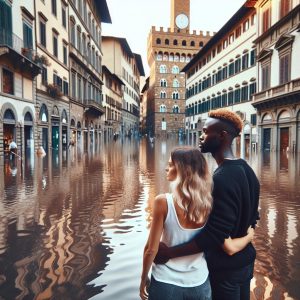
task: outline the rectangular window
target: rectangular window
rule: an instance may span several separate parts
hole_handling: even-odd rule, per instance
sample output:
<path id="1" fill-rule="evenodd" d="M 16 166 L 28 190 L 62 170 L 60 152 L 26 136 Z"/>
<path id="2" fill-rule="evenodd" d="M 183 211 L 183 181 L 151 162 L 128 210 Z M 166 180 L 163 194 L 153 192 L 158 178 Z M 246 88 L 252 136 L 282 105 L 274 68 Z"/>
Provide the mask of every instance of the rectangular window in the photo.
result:
<path id="1" fill-rule="evenodd" d="M 250 85 L 250 100 L 252 96 L 252 95 L 256 93 L 256 82 L 255 82 L 251 84 Z"/>
<path id="2" fill-rule="evenodd" d="M 243 86 L 245 87 L 242 87 L 241 97 L 241 101 L 248 101 L 249 99 L 248 86 Z"/>
<path id="3" fill-rule="evenodd" d="M 234 74 L 234 62 L 232 62 L 231 64 L 230 62 L 229 69 L 229 76 L 235 75 Z"/>
<path id="4" fill-rule="evenodd" d="M 67 81 L 63 81 L 63 93 L 66 97 L 68 94 L 68 90 L 69 86 L 68 88 L 68 82 Z"/>
<path id="5" fill-rule="evenodd" d="M 281 0 L 280 3 L 280 18 L 282 18 L 286 15 L 287 15 L 291 8 L 291 0 Z"/>
<path id="6" fill-rule="evenodd" d="M 12 10 L 11 6 L 5 3 L 5 1 L 0 1 L 0 27 L 0 32 L 1 34 L 0 38 L 1 44 L 5 44 L 12 47 L 13 42 L 12 37 Z"/>
<path id="7" fill-rule="evenodd" d="M 235 33 L 237 39 L 241 34 L 241 26 L 240 26 L 236 29 Z"/>
<path id="8" fill-rule="evenodd" d="M 222 76 L 223 79 L 227 79 L 228 74 L 227 69 L 228 69 L 227 66 L 223 68 L 222 73 L 223 73 Z"/>
<path id="9" fill-rule="evenodd" d="M 241 70 L 241 59 L 240 58 L 236 60 L 235 63 L 235 73 L 239 73 Z"/>
<path id="10" fill-rule="evenodd" d="M 75 45 L 75 38 L 76 40 L 75 35 L 75 24 L 71 21 L 70 27 L 71 35 L 71 42 L 74 47 Z"/>
<path id="11" fill-rule="evenodd" d="M 80 53 L 82 51 L 81 46 L 81 32 L 79 28 L 78 27 L 77 34 L 77 48 L 79 51 Z"/>
<path id="12" fill-rule="evenodd" d="M 42 67 L 41 73 L 42 77 L 42 84 L 45 85 L 47 84 L 48 80 L 47 72 L 47 68 L 43 66 Z"/>
<path id="13" fill-rule="evenodd" d="M 257 115 L 255 114 L 251 114 L 251 124 L 254 126 L 258 125 L 257 124 Z"/>
<path id="14" fill-rule="evenodd" d="M 2 74 L 2 82 L 3 80 L 2 87 L 2 92 L 8 94 L 14 95 L 14 76 L 13 72 L 10 71 L 6 69 L 3 69 Z"/>
<path id="15" fill-rule="evenodd" d="M 45 21 L 41 19 L 40 22 L 40 44 L 45 47 L 46 47 L 46 25 Z"/>
<path id="16" fill-rule="evenodd" d="M 232 91 L 228 93 L 228 105 L 232 105 L 233 103 L 234 96 L 234 92 Z"/>
<path id="17" fill-rule="evenodd" d="M 23 36 L 24 44 L 24 48 L 32 49 L 33 47 L 32 29 L 32 27 L 25 23 L 23 23 Z"/>
<path id="18" fill-rule="evenodd" d="M 269 88 L 270 86 L 270 65 L 268 64 L 263 66 L 262 67 L 262 90 L 265 90 Z"/>
<path id="19" fill-rule="evenodd" d="M 291 65 L 291 57 L 290 53 L 289 53 L 282 56 L 280 58 L 280 74 L 279 83 L 282 84 L 286 83 L 286 82 L 290 81 L 291 69 L 290 65 Z"/>
<path id="20" fill-rule="evenodd" d="M 271 18 L 270 17 L 270 9 L 266 9 L 263 13 L 262 18 L 262 24 L 263 28 L 262 26 L 263 33 L 269 29 L 270 25 Z"/>
<path id="21" fill-rule="evenodd" d="M 234 93 L 234 103 L 238 103 L 241 102 L 241 90 L 240 89 L 236 89 Z"/>
<path id="22" fill-rule="evenodd" d="M 51 1 L 52 5 L 52 15 L 53 13 L 56 17 L 57 15 L 57 5 L 56 0 L 53 0 Z"/>
<path id="23" fill-rule="evenodd" d="M 56 57 L 58 57 L 58 38 L 56 34 L 54 34 L 53 37 L 53 55 Z"/>
<path id="24" fill-rule="evenodd" d="M 62 24 L 65 29 L 67 27 L 66 14 L 66 7 L 62 6 Z"/>
<path id="25" fill-rule="evenodd" d="M 67 45 L 65 44 L 63 44 L 63 62 L 66 66 L 67 64 L 67 56 L 68 58 L 67 53 Z"/>
<path id="26" fill-rule="evenodd" d="M 221 106 L 224 107 L 228 106 L 227 105 L 227 94 L 223 94 L 222 97 L 222 102 Z"/>
<path id="27" fill-rule="evenodd" d="M 250 66 L 253 66 L 256 62 L 256 49 L 253 49 L 250 53 Z"/>
<path id="28" fill-rule="evenodd" d="M 76 74 L 72 72 L 72 77 L 71 75 L 72 81 L 72 95 L 70 95 L 74 98 L 76 98 Z"/>
<path id="29" fill-rule="evenodd" d="M 248 68 L 249 64 L 249 54 L 247 53 L 243 55 L 242 60 L 242 70 L 244 70 Z"/>
<path id="30" fill-rule="evenodd" d="M 78 76 L 78 100 L 81 101 L 82 101 L 82 86 L 81 85 L 82 81 L 80 76 Z"/>
<path id="31" fill-rule="evenodd" d="M 243 32 L 246 32 L 249 28 L 249 19 L 247 19 L 243 24 Z"/>

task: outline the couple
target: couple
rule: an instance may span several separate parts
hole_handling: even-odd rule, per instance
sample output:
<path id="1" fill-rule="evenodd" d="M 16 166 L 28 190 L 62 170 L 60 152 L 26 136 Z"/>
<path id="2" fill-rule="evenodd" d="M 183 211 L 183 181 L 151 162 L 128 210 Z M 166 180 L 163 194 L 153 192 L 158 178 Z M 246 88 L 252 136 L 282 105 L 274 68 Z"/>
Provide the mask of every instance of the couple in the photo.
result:
<path id="1" fill-rule="evenodd" d="M 254 247 L 251 243 L 254 233 L 253 229 L 258 219 L 259 183 L 256 175 L 244 160 L 235 158 L 232 152 L 231 146 L 233 139 L 240 134 L 242 127 L 242 122 L 238 115 L 224 109 L 210 111 L 209 116 L 204 125 L 202 134 L 200 138 L 200 151 L 192 147 L 178 148 L 173 151 L 166 169 L 167 175 L 167 180 L 171 182 L 171 193 L 159 195 L 155 199 L 153 211 L 153 218 L 148 240 L 144 250 L 143 267 L 140 288 L 140 297 L 144 300 L 177 300 L 185 299 L 250 300 L 250 281 L 253 276 L 254 261 L 256 254 Z M 210 151 L 218 165 L 211 180 L 208 169 L 207 163 L 201 152 L 206 153 Z M 152 275 L 148 293 L 146 289 L 148 274 L 152 264 Z"/>

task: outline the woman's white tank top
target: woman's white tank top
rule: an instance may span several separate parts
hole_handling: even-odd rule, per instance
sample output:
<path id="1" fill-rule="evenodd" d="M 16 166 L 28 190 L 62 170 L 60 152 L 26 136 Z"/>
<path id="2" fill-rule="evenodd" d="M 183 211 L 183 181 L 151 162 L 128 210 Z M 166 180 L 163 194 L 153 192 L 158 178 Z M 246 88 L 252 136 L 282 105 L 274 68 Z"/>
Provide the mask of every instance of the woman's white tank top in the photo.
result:
<path id="1" fill-rule="evenodd" d="M 182 257 L 171 259 L 165 264 L 158 265 L 154 264 L 152 266 L 152 274 L 157 281 L 168 283 L 183 287 L 191 287 L 198 286 L 204 283 L 208 276 L 208 270 L 205 258 L 203 252 L 201 253 Z M 166 195 L 168 208 L 168 212 L 165 220 L 163 234 L 162 234 L 161 242 L 163 242 L 169 247 L 181 244 L 190 241 L 197 234 L 201 231 L 203 227 L 195 229 L 186 229 L 181 226 L 178 219 L 173 199 L 172 194 L 168 193 Z"/>

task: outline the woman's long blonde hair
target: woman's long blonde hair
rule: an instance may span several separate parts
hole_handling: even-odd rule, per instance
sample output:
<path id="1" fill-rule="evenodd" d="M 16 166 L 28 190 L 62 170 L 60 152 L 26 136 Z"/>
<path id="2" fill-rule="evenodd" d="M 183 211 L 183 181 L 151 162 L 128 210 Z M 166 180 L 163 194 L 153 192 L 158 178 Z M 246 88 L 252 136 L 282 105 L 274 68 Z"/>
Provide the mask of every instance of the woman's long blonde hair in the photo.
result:
<path id="1" fill-rule="evenodd" d="M 212 209 L 212 197 L 211 193 L 212 189 L 212 179 L 208 169 L 207 161 L 199 149 L 191 147 L 181 147 L 173 150 L 171 154 L 171 162 L 175 165 L 177 172 L 177 177 L 175 181 L 171 183 L 171 189 L 177 203 L 184 209 L 186 216 L 190 221 L 198 223 L 205 223 Z"/>

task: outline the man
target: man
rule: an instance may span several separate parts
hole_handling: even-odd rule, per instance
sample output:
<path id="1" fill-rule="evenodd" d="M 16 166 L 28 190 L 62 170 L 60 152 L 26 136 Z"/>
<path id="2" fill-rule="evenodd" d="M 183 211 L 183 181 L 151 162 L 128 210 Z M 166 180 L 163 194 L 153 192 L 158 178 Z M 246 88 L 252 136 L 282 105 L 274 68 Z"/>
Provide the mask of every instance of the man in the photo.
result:
<path id="1" fill-rule="evenodd" d="M 200 148 L 203 153 L 210 152 L 218 164 L 213 176 L 214 185 L 212 194 L 214 203 L 212 212 L 203 230 L 189 243 L 170 248 L 161 244 L 155 263 L 165 263 L 168 259 L 193 254 L 204 251 L 208 265 L 213 296 L 213 300 L 245 300 L 250 299 L 250 281 L 253 276 L 254 261 L 256 256 L 256 251 L 251 243 L 241 251 L 231 256 L 225 253 L 222 248 L 225 239 L 229 237 L 233 238 L 245 236 L 249 225 L 255 226 L 258 219 L 259 183 L 254 172 L 244 160 L 235 158 L 231 148 L 232 141 L 239 135 L 242 129 L 242 121 L 238 115 L 225 109 L 211 110 L 209 116 L 204 125 L 202 134 L 200 138 Z"/>

